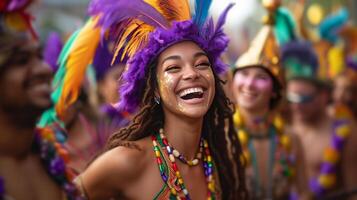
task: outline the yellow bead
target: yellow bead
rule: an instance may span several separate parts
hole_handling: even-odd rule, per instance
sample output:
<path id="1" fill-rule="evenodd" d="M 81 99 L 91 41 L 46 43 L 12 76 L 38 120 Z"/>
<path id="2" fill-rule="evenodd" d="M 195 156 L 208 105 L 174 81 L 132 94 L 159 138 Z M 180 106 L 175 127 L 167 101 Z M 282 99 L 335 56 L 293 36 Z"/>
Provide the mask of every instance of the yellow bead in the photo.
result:
<path id="1" fill-rule="evenodd" d="M 208 188 L 210 191 L 214 191 L 215 190 L 215 186 L 213 182 L 209 183 L 208 184 Z"/>
<path id="2" fill-rule="evenodd" d="M 328 162 L 331 163 L 337 163 L 339 161 L 340 157 L 339 152 L 338 153 L 335 149 L 331 148 L 327 148 L 324 152 L 324 156 L 323 159 Z"/>
<path id="3" fill-rule="evenodd" d="M 176 195 L 177 193 L 175 189 L 173 188 L 171 188 L 171 194 Z"/>
<path id="4" fill-rule="evenodd" d="M 290 150 L 291 146 L 291 141 L 289 136 L 285 135 L 281 135 L 280 137 L 280 141 L 284 148 L 288 150 Z"/>
<path id="5" fill-rule="evenodd" d="M 242 123 L 242 119 L 241 119 L 239 111 L 236 111 L 233 116 L 233 120 L 235 125 L 238 126 L 240 126 Z"/>
<path id="6" fill-rule="evenodd" d="M 179 172 L 180 171 L 176 171 L 176 176 L 177 178 L 181 178 L 181 176 Z"/>
<path id="7" fill-rule="evenodd" d="M 155 151 L 155 153 L 156 157 L 160 157 L 161 156 L 159 151 Z"/>
<path id="8" fill-rule="evenodd" d="M 181 178 L 179 178 L 178 181 L 180 184 L 183 184 L 183 179 Z"/>
<path id="9" fill-rule="evenodd" d="M 337 135 L 343 138 L 346 138 L 350 133 L 350 127 L 347 125 L 342 125 L 338 127 L 336 131 Z"/>
<path id="10" fill-rule="evenodd" d="M 242 129 L 239 129 L 238 132 L 239 141 L 240 141 L 242 145 L 246 146 L 248 142 L 248 136 L 246 132 Z"/>
<path id="11" fill-rule="evenodd" d="M 240 158 L 241 159 L 241 163 L 242 163 L 246 166 L 250 164 L 251 156 L 250 157 L 250 152 L 246 150 L 244 150 L 243 153 Z"/>
<path id="12" fill-rule="evenodd" d="M 207 162 L 211 162 L 212 161 L 212 157 L 211 156 L 207 156 Z"/>
<path id="13" fill-rule="evenodd" d="M 276 116 L 278 117 L 275 117 L 273 123 L 275 127 L 279 130 L 282 130 L 284 126 L 282 118 L 280 116 Z"/>
<path id="14" fill-rule="evenodd" d="M 334 186 L 334 185 L 336 181 L 336 176 L 333 174 L 329 175 L 320 175 L 318 179 L 318 182 L 325 188 L 329 188 L 333 186 Z"/>

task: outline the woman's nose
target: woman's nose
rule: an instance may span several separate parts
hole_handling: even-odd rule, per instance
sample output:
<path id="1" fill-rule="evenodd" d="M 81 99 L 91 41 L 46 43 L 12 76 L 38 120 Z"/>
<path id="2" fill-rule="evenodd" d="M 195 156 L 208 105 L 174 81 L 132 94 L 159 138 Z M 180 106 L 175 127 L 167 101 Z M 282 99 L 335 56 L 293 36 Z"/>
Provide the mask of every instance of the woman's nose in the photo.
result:
<path id="1" fill-rule="evenodd" d="M 197 79 L 199 76 L 199 72 L 192 66 L 187 66 L 186 68 L 185 66 L 183 78 L 186 79 Z"/>

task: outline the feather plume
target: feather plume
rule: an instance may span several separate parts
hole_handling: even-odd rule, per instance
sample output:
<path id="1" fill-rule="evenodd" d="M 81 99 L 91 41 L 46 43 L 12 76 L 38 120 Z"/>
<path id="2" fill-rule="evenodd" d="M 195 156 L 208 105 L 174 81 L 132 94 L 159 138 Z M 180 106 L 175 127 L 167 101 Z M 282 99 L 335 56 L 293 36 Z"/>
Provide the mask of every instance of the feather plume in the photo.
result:
<path id="1" fill-rule="evenodd" d="M 56 111 L 59 118 L 62 118 L 64 113 L 71 104 L 76 101 L 79 93 L 86 70 L 88 66 L 91 62 L 94 56 L 97 47 L 100 41 L 100 28 L 96 27 L 97 19 L 90 19 L 84 27 L 79 31 L 77 36 L 73 39 L 71 46 L 65 49 L 65 51 L 61 53 L 60 70 L 61 70 L 55 80 L 60 94 L 57 94 L 59 99 L 56 105 Z"/>
<path id="2" fill-rule="evenodd" d="M 209 11 L 210 6 L 212 2 L 212 0 L 195 0 L 195 13 L 193 17 L 193 21 L 198 27 L 202 28 L 206 22 Z"/>
<path id="3" fill-rule="evenodd" d="M 319 33 L 322 39 L 329 41 L 332 43 L 335 43 L 338 39 L 338 31 L 347 23 L 349 16 L 349 14 L 347 10 L 345 9 L 341 9 L 336 13 L 329 16 L 323 21 L 321 23 L 318 28 Z"/>
<path id="4" fill-rule="evenodd" d="M 222 13 L 219 18 L 216 25 L 216 33 L 224 34 L 223 33 L 223 26 L 225 23 L 227 15 L 230 9 L 235 5 L 234 3 L 230 3 Z"/>
<path id="5" fill-rule="evenodd" d="M 74 41 L 77 38 L 79 31 L 75 31 L 71 36 L 65 44 L 59 56 L 59 58 L 60 66 L 55 75 L 53 82 L 53 88 L 55 88 L 51 95 L 51 98 L 55 106 L 58 102 L 62 93 L 63 85 L 63 80 L 66 73 L 65 61 L 67 58 Z M 58 119 L 56 111 L 54 107 L 51 107 L 51 108 L 45 111 L 42 115 L 39 121 L 38 126 L 39 127 L 44 127 L 52 124 L 55 122 L 59 122 L 59 124 L 64 128 L 64 124 Z"/>
<path id="6" fill-rule="evenodd" d="M 296 39 L 296 34 L 295 29 L 296 25 L 292 15 L 288 9 L 281 7 L 276 10 L 275 15 L 275 22 L 274 26 L 275 34 L 277 38 L 279 45 L 282 45 Z"/>
<path id="7" fill-rule="evenodd" d="M 151 5 L 159 11 L 166 19 L 166 20 L 170 22 L 175 21 L 183 21 L 191 19 L 190 7 L 188 1 L 186 0 L 179 0 L 181 1 L 173 0 L 143 0 L 146 2 Z"/>
<path id="8" fill-rule="evenodd" d="M 162 15 L 162 14 L 151 5 L 144 1 L 140 0 L 132 0 L 128 1 L 124 0 L 95 0 L 90 4 L 89 13 L 92 15 L 99 16 L 98 24 L 102 27 L 101 35 L 103 36 L 106 31 L 111 30 L 115 32 L 119 39 L 116 46 L 113 61 L 114 61 L 123 47 L 125 47 L 122 53 L 122 59 L 127 55 L 130 57 L 136 52 L 147 39 L 150 32 L 152 32 L 156 27 L 169 28 L 169 23 Z M 126 11 L 124 12 L 117 12 L 119 11 Z"/>

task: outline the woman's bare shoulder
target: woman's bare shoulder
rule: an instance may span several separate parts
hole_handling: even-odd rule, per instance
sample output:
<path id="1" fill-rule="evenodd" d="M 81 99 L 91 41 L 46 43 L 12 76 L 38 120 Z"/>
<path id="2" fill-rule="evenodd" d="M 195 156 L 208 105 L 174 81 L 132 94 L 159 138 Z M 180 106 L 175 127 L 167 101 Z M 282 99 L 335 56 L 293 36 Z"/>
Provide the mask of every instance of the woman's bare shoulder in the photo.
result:
<path id="1" fill-rule="evenodd" d="M 145 138 L 138 141 L 122 143 L 123 144 L 105 152 L 100 156 L 80 175 L 84 189 L 87 191 L 92 191 L 87 195 L 92 198 L 98 196 L 103 197 L 102 194 L 96 194 L 104 192 L 108 194 L 125 190 L 125 187 L 138 180 L 145 170 L 146 166 L 149 162 L 148 155 L 151 149 L 149 145 L 150 138 Z"/>

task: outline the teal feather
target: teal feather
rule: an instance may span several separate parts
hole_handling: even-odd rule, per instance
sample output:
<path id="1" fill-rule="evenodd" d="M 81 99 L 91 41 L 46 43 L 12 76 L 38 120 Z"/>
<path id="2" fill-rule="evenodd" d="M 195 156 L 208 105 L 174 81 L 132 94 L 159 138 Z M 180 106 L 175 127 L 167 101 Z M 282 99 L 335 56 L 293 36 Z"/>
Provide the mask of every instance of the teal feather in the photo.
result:
<path id="1" fill-rule="evenodd" d="M 193 17 L 193 22 L 201 28 L 202 27 L 205 25 L 208 15 L 210 6 L 211 6 L 212 0 L 195 0 L 195 11 Z"/>
<path id="2" fill-rule="evenodd" d="M 345 8 L 338 11 L 338 12 L 327 17 L 321 23 L 318 28 L 319 33 L 321 38 L 328 41 L 332 43 L 335 43 L 338 39 L 338 32 L 340 28 L 344 26 L 347 22 L 349 17 L 349 13 L 348 12 Z"/>
<path id="3" fill-rule="evenodd" d="M 58 60 L 60 65 L 58 70 L 55 75 L 54 79 L 52 83 L 52 86 L 54 90 L 51 95 L 52 103 L 53 101 L 53 106 L 49 109 L 44 112 L 41 117 L 38 124 L 39 127 L 44 127 L 52 124 L 56 122 L 60 124 L 64 128 L 64 124 L 58 118 L 56 113 L 55 106 L 57 104 L 62 93 L 63 86 L 64 82 L 64 78 L 66 74 L 66 61 L 68 57 L 73 44 L 76 39 L 78 35 L 79 31 L 75 31 L 69 39 L 64 46 L 61 52 Z"/>
<path id="4" fill-rule="evenodd" d="M 295 30 L 296 28 L 296 24 L 294 19 L 292 15 L 286 8 L 281 7 L 276 10 L 275 15 L 275 22 L 274 29 L 275 35 L 280 46 L 281 45 L 282 45 L 296 39 L 296 34 Z"/>

